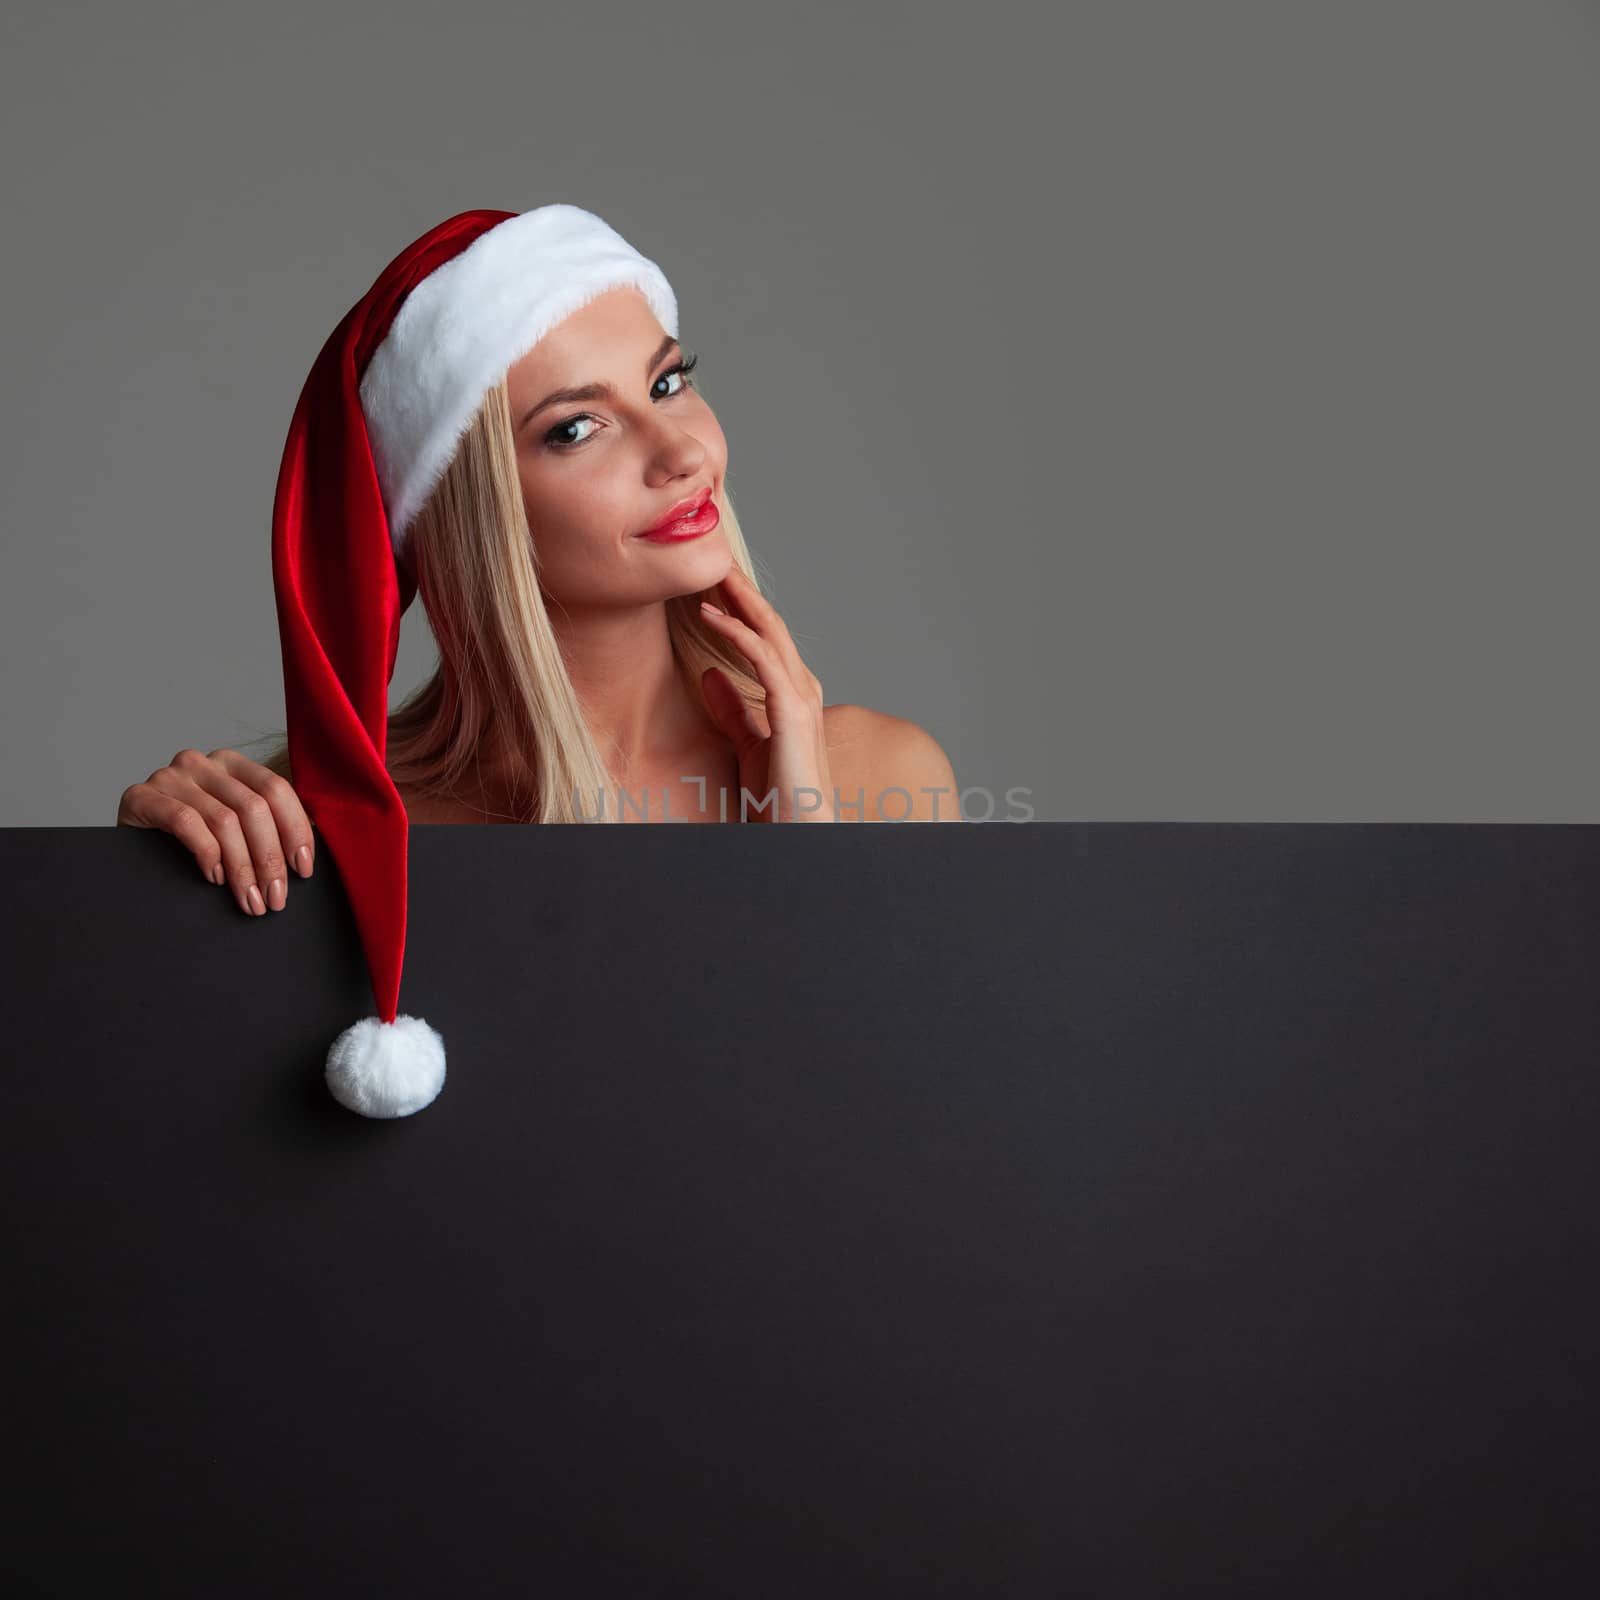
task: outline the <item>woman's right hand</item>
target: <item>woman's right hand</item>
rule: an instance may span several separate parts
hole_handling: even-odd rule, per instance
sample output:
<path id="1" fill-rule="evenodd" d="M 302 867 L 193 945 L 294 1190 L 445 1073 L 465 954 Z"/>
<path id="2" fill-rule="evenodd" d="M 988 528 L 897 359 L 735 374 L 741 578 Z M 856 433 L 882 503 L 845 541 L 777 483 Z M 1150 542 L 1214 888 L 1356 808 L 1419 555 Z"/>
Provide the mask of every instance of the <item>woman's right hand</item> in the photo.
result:
<path id="1" fill-rule="evenodd" d="M 168 765 L 123 792 L 115 825 L 158 829 L 173 834 L 189 849 L 208 882 L 229 885 L 240 909 L 253 916 L 285 907 L 288 861 L 303 878 L 311 875 L 314 853 L 313 828 L 289 781 L 235 750 L 223 748 L 206 755 L 194 749 L 181 749 Z"/>

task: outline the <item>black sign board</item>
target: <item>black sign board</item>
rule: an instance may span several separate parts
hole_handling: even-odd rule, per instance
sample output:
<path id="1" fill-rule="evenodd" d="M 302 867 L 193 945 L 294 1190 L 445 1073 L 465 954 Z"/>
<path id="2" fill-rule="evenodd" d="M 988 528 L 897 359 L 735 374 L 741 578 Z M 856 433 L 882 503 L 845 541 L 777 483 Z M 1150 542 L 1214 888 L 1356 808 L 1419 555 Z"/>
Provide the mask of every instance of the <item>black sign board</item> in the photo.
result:
<path id="1" fill-rule="evenodd" d="M 8 1594 L 315 1595 L 785 1596 L 1564 1595 L 1596 1591 L 1600 1039 L 1600 830 L 1588 826 L 1000 823 L 985 825 L 421 827 L 412 831 L 410 930 L 402 1006 L 440 1029 L 449 1055 L 444 1093 L 414 1118 L 372 1123 L 335 1105 L 319 1081 L 328 1042 L 372 1006 L 355 930 L 327 851 L 281 913 L 247 919 L 168 836 L 117 829 L 4 829 L 6 1082 L 0 1125 L 10 1480 L 0 1577 Z"/>

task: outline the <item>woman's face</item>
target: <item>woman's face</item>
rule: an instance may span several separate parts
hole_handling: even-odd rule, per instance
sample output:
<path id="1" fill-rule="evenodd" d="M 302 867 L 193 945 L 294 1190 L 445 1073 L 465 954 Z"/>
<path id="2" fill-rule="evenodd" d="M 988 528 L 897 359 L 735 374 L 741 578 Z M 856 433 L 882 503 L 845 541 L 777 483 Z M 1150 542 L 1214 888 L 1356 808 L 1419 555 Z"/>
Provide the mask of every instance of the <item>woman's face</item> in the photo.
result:
<path id="1" fill-rule="evenodd" d="M 705 488 L 720 496 L 726 465 L 726 440 L 709 406 L 678 368 L 686 352 L 666 334 L 641 292 L 621 287 L 603 294 L 564 320 L 508 371 L 507 380 L 520 480 L 543 590 L 569 613 L 580 608 L 642 605 L 711 587 L 729 571 L 733 560 L 721 526 L 681 542 L 663 543 L 638 537 Z M 554 392 L 608 385 L 609 391 L 550 400 Z"/>

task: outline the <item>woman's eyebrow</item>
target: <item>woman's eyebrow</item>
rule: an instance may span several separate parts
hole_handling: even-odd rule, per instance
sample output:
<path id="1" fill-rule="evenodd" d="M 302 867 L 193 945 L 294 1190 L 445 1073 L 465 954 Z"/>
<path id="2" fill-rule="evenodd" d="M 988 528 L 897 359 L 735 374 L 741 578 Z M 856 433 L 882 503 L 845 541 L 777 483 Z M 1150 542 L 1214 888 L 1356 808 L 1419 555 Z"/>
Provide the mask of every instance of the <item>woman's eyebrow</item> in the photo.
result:
<path id="1" fill-rule="evenodd" d="M 519 432 L 533 416 L 552 405 L 592 399 L 615 399 L 615 391 L 609 384 L 597 382 L 587 385 L 559 390 L 551 393 L 525 413 L 516 428 Z M 672 348 L 679 343 L 678 337 L 669 334 L 649 357 L 645 369 L 646 377 Z"/>

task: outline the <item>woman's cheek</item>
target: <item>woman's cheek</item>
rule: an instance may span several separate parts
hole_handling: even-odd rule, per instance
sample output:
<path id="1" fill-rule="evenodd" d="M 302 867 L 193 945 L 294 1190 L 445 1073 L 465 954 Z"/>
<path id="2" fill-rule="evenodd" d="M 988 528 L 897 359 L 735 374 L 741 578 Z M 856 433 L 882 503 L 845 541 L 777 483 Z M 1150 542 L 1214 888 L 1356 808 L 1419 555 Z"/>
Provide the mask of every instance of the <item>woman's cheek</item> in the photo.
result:
<path id="1" fill-rule="evenodd" d="M 604 593 L 615 577 L 622 554 L 619 536 L 604 531 L 621 525 L 617 520 L 596 523 L 596 509 L 591 507 L 585 519 L 577 521 L 547 517 L 533 526 L 532 539 L 542 584 L 558 597 L 576 602 Z"/>

